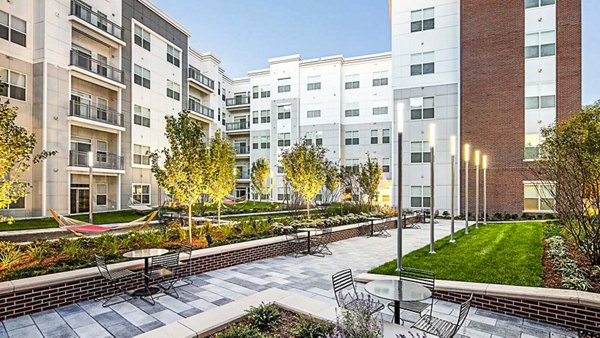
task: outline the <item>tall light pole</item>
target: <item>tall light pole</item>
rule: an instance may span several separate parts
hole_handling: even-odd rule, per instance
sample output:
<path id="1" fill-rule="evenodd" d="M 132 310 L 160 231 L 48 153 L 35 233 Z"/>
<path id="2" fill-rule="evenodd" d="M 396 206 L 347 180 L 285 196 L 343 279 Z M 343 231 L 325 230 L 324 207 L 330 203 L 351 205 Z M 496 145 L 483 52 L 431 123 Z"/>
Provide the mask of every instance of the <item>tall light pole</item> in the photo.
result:
<path id="1" fill-rule="evenodd" d="M 88 158 L 89 178 L 89 196 L 88 200 L 89 204 L 89 208 L 88 223 L 93 224 L 93 166 L 94 154 L 91 150 L 87 154 Z"/>
<path id="2" fill-rule="evenodd" d="M 430 156 L 431 159 L 430 164 L 430 249 L 429 254 L 435 254 L 434 241 L 434 227 L 435 193 L 434 167 L 435 151 L 435 124 L 429 124 L 429 134 Z"/>
<path id="3" fill-rule="evenodd" d="M 454 221 L 455 213 L 455 168 L 456 146 L 456 136 L 451 134 L 450 139 L 450 143 L 451 165 L 451 209 L 450 213 L 451 219 L 451 235 L 450 242 L 453 243 L 455 242 L 454 231 L 455 233 L 455 225 Z"/>
<path id="4" fill-rule="evenodd" d="M 403 125 L 402 121 L 403 115 L 402 113 L 403 107 L 401 102 L 399 102 L 396 107 L 396 116 L 398 145 L 397 156 L 398 169 L 397 178 L 398 183 L 397 194 L 397 213 L 398 217 L 397 222 L 397 270 L 398 272 L 402 270 L 402 238 L 403 217 L 402 204 L 402 142 Z"/>
<path id="5" fill-rule="evenodd" d="M 469 234 L 469 206 L 468 208 L 469 200 L 469 192 L 468 194 L 469 186 L 469 172 L 470 150 L 470 144 L 465 144 L 464 147 L 465 174 L 465 195 L 464 193 L 465 199 L 465 234 Z"/>
<path id="6" fill-rule="evenodd" d="M 484 155 L 482 156 L 483 178 L 483 225 L 487 224 L 487 193 L 486 189 L 487 184 L 486 175 L 488 164 L 488 155 Z"/>
<path id="7" fill-rule="evenodd" d="M 474 153 L 475 158 L 476 174 L 476 184 L 475 191 L 476 189 L 475 214 L 475 224 L 476 228 L 478 228 L 479 222 L 479 180 L 480 158 L 480 152 L 479 150 L 475 150 L 475 155 Z"/>

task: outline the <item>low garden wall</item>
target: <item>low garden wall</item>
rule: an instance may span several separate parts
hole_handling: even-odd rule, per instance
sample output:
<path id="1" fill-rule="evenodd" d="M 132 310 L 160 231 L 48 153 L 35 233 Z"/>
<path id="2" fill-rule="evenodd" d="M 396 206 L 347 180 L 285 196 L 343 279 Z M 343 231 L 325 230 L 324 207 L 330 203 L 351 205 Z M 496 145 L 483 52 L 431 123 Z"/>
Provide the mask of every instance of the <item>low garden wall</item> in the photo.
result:
<path id="1" fill-rule="evenodd" d="M 113 288 L 100 275 L 96 267 L 4 282 L 0 282 L 0 320 L 7 319 L 38 312 L 90 299 L 94 299 L 114 292 Z M 193 260 L 192 275 L 290 253 L 294 248 L 287 243 L 285 236 L 278 236 L 269 238 L 203 249 L 194 251 L 191 259 Z M 356 224 L 334 227 L 332 235 L 332 241 L 338 241 L 364 235 L 369 231 L 369 221 Z M 137 260 L 110 265 L 108 269 L 122 269 L 141 270 L 143 266 L 143 260 Z M 129 291 L 142 287 L 143 279 L 135 276 L 122 281 L 122 286 Z M 374 222 L 379 223 L 383 222 L 387 228 L 396 228 L 396 218 L 386 219 Z M 183 276 L 188 274 L 187 266 L 181 266 L 179 271 Z"/>

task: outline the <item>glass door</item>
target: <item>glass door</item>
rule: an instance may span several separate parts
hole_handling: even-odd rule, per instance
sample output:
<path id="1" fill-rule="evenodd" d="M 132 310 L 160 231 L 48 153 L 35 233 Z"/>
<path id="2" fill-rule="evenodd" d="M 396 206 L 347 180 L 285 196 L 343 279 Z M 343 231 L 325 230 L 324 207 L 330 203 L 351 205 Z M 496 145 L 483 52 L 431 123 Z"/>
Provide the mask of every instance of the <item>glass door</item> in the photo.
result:
<path id="1" fill-rule="evenodd" d="M 71 96 L 71 100 L 73 105 L 72 110 L 73 108 L 73 115 L 82 117 L 86 118 L 90 118 L 91 95 L 87 93 L 78 91 L 72 91 Z"/>
<path id="2" fill-rule="evenodd" d="M 72 184 L 71 186 L 70 199 L 71 213 L 78 213 L 89 212 L 89 184 Z"/>

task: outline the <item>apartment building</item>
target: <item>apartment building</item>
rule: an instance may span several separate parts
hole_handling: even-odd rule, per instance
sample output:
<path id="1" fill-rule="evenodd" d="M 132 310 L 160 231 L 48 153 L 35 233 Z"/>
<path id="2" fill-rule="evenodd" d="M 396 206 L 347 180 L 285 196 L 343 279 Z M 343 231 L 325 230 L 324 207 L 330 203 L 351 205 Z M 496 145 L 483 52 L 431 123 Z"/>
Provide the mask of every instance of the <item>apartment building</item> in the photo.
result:
<path id="1" fill-rule="evenodd" d="M 449 210 L 451 198 L 450 153 L 449 137 L 456 134 L 460 146 L 457 160 L 460 170 L 456 182 L 456 212 L 464 211 L 463 204 L 468 197 L 471 214 L 475 212 L 475 167 L 472 153 L 469 171 L 469 197 L 465 196 L 464 186 L 466 171 L 462 152 L 464 143 L 489 155 L 490 163 L 487 173 L 487 195 L 488 213 L 549 212 L 552 201 L 543 189 L 538 189 L 540 183 L 532 180 L 528 165 L 537 158 L 541 129 L 578 111 L 581 106 L 581 1 L 547 0 L 502 1 L 440 0 L 392 0 L 390 12 L 392 28 L 392 51 L 394 104 L 401 117 L 396 122 L 396 130 L 403 130 L 403 206 L 413 208 L 428 207 L 431 200 L 429 163 L 428 124 L 436 124 L 435 173 L 436 209 Z"/>

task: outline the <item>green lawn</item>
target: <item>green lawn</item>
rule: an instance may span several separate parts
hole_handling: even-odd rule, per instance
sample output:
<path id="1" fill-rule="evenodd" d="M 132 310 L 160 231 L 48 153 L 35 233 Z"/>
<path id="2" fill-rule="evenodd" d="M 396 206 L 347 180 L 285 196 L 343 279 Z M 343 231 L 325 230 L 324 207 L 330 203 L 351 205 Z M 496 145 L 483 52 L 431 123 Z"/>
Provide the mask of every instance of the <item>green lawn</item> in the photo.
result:
<path id="1" fill-rule="evenodd" d="M 529 222 L 527 223 L 491 224 L 480 226 L 479 230 L 471 226 L 469 235 L 465 235 L 463 230 L 455 234 L 456 243 L 452 244 L 448 242 L 449 236 L 435 242 L 436 254 L 429 254 L 429 245 L 403 256 L 403 266 L 435 271 L 437 279 L 528 286 L 542 286 L 543 231 L 541 223 Z M 396 259 L 369 271 L 373 273 L 395 275 Z"/>
<path id="2" fill-rule="evenodd" d="M 15 220 L 12 224 L 4 223 L 0 223 L 0 231 L 35 229 L 48 228 L 56 228 L 59 226 L 53 218 L 44 218 L 40 219 L 33 219 Z M 102 213 L 94 213 L 94 224 L 104 224 L 130 222 L 143 216 L 130 210 L 122 210 L 120 211 Z M 87 222 L 87 214 L 69 217 L 72 218 Z"/>

